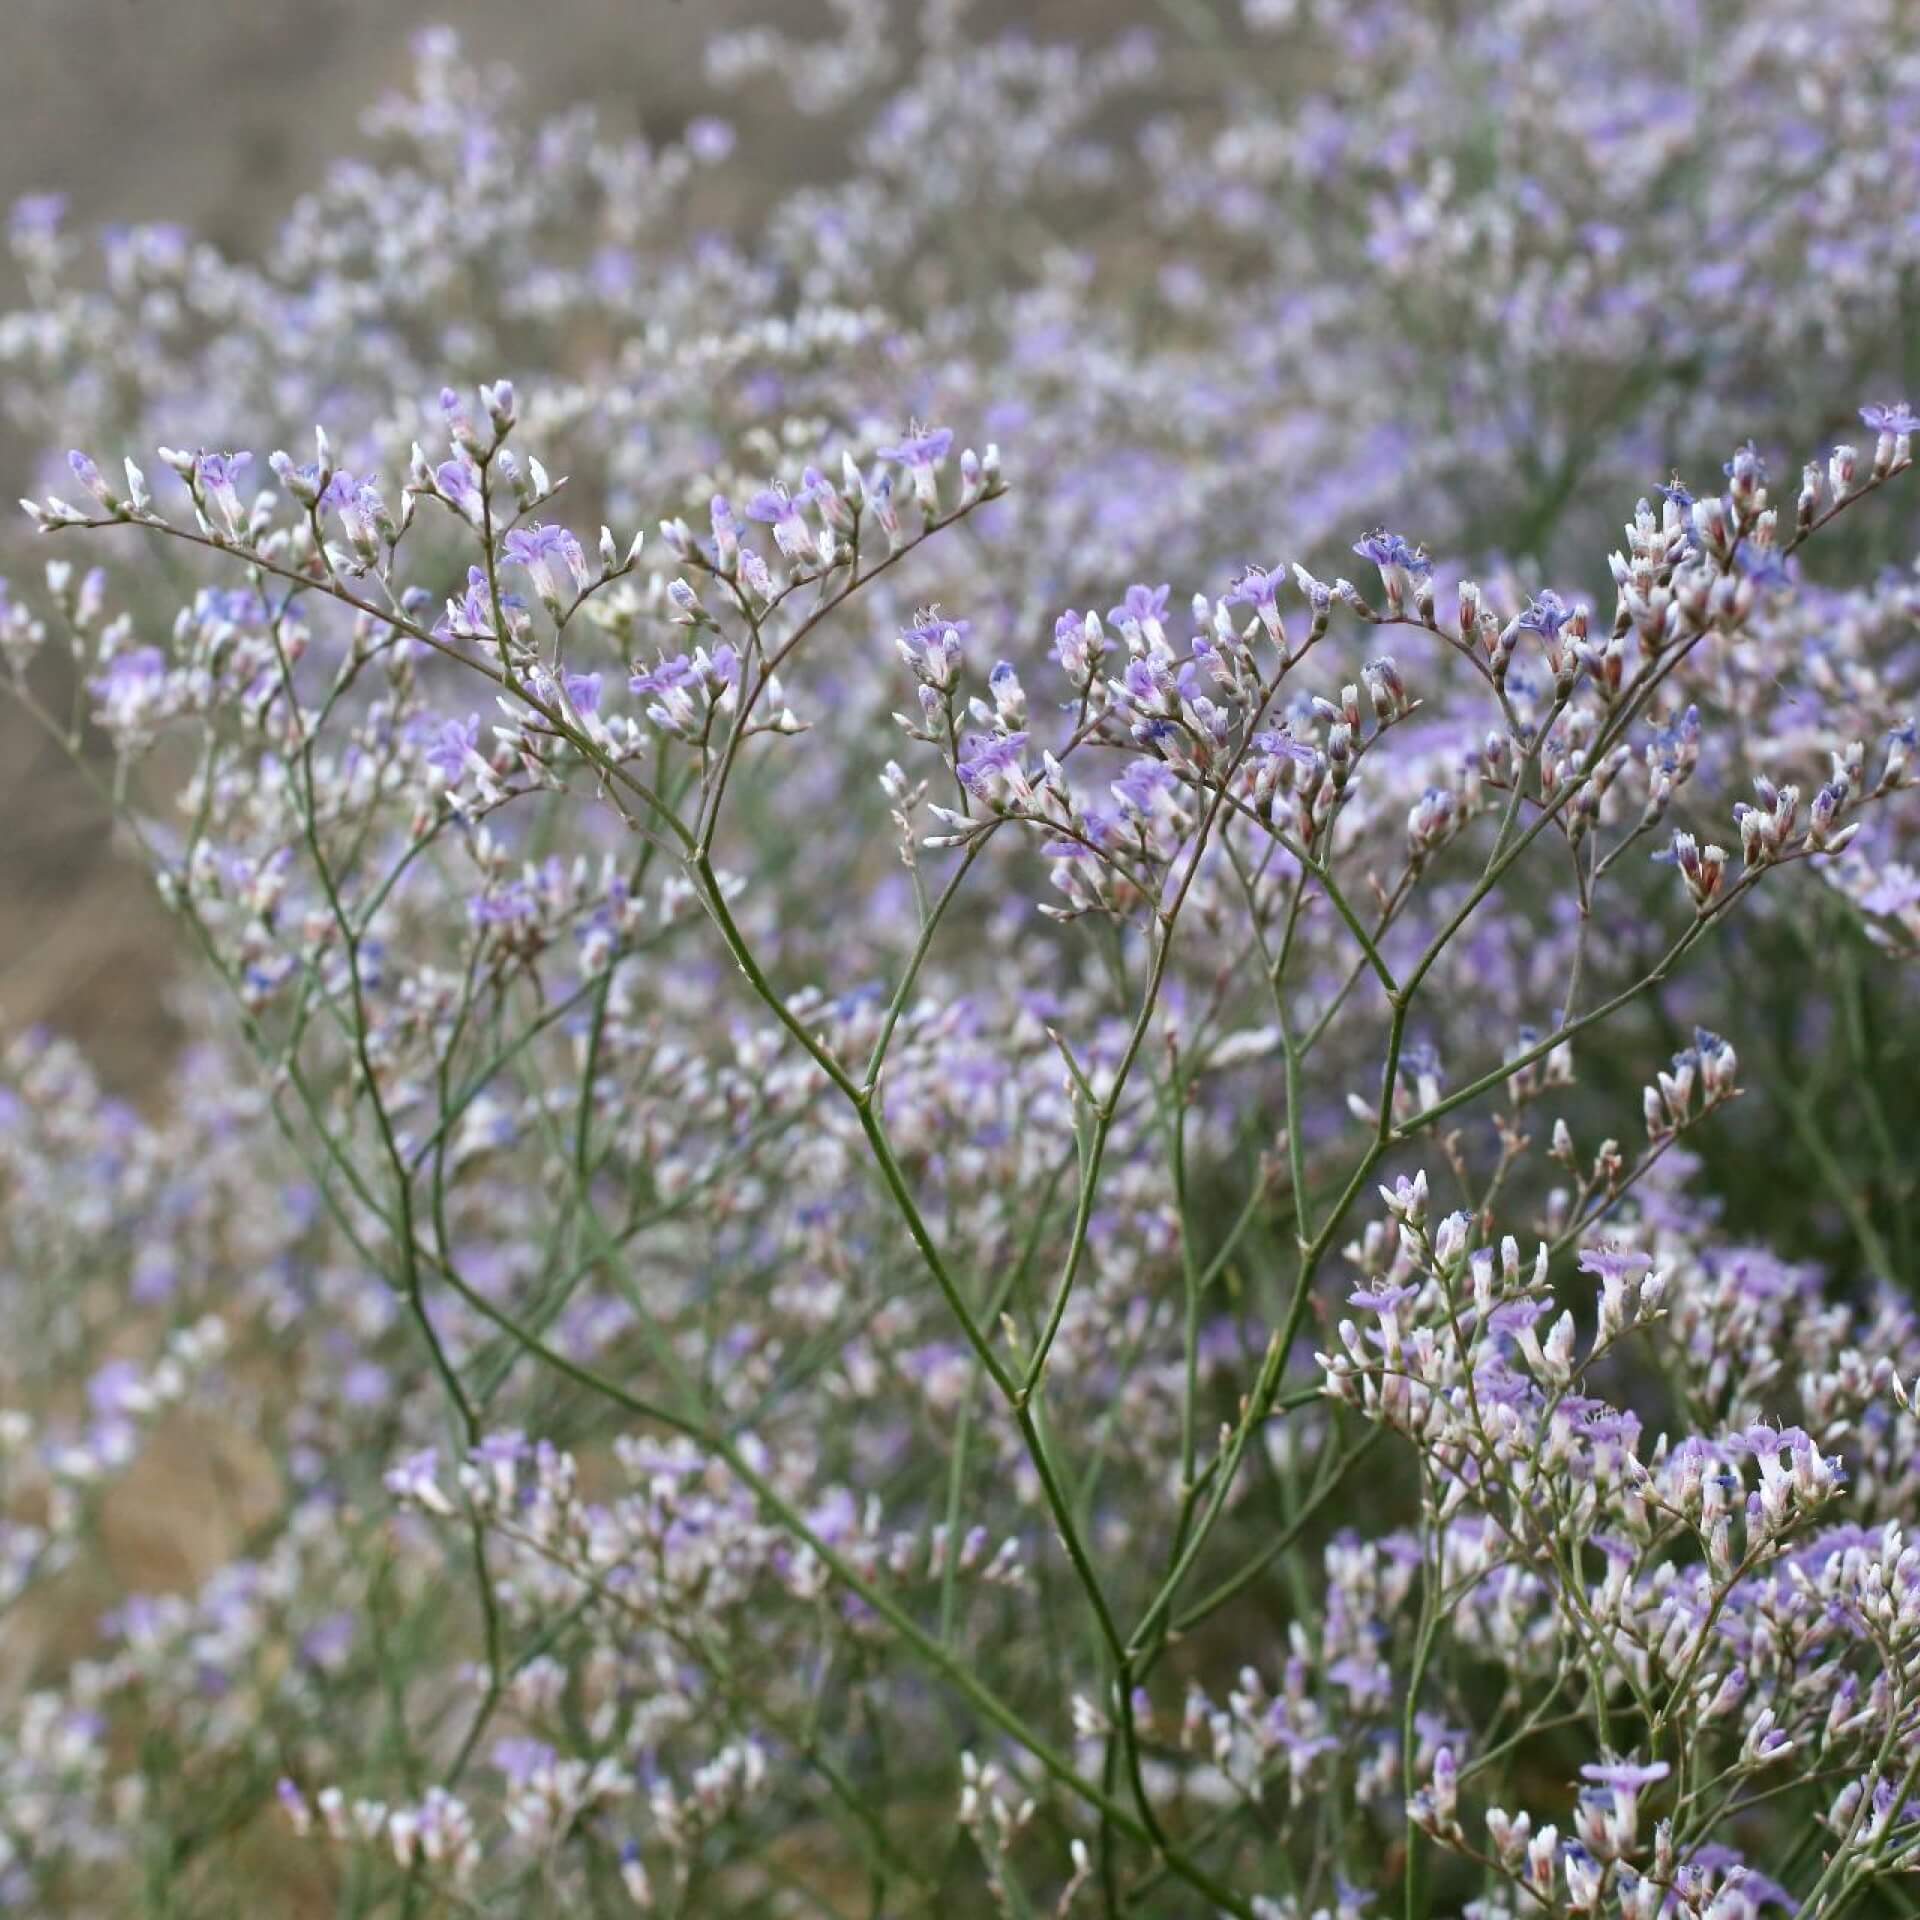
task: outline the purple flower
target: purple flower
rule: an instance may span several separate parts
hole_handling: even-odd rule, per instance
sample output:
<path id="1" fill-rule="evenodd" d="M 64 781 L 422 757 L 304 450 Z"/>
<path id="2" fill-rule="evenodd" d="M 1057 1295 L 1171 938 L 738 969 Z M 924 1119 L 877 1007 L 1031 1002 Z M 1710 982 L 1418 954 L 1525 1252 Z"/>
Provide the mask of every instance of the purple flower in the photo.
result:
<path id="1" fill-rule="evenodd" d="M 1872 885 L 1858 897 L 1860 905 L 1869 912 L 1896 917 L 1920 905 L 1920 869 L 1901 863 L 1891 863 L 1880 871 Z"/>
<path id="2" fill-rule="evenodd" d="M 411 1453 L 384 1475 L 384 1486 L 397 1499 L 418 1505 L 429 1512 L 444 1516 L 454 1511 L 453 1505 L 438 1484 L 438 1454 L 436 1449 L 428 1448 Z"/>
<path id="3" fill-rule="evenodd" d="M 929 513 L 938 505 L 936 471 L 951 447 L 953 436 L 950 430 L 942 428 L 925 429 L 912 422 L 906 436 L 896 445 L 878 449 L 878 457 L 905 466 L 910 472 L 916 498 Z M 886 510 L 884 501 L 876 496 L 876 510 L 885 524 Z"/>
<path id="4" fill-rule="evenodd" d="M 485 636 L 496 637 L 493 633 L 492 588 L 485 571 L 477 565 L 468 568 L 466 591 L 458 600 L 448 600 L 446 618 L 435 627 L 440 638 Z M 516 595 L 502 594 L 499 601 L 511 627 L 514 615 L 524 611 L 526 603 Z"/>
<path id="5" fill-rule="evenodd" d="M 516 1429 L 486 1433 L 470 1451 L 470 1460 L 495 1475 L 503 1473 L 511 1475 L 532 1452 L 527 1437 Z"/>
<path id="6" fill-rule="evenodd" d="M 1736 549 L 1735 558 L 1744 575 L 1756 588 L 1770 592 L 1778 591 L 1792 584 L 1792 576 L 1787 561 L 1776 546 L 1757 546 L 1752 540 L 1742 540 Z"/>
<path id="7" fill-rule="evenodd" d="M 735 130 L 729 122 L 712 116 L 700 116 L 690 121 L 684 131 L 684 140 L 689 152 L 704 164 L 716 165 L 728 158 L 736 144 Z"/>
<path id="8" fill-rule="evenodd" d="M 1428 577 L 1432 571 L 1432 563 L 1423 550 L 1411 544 L 1399 534 L 1376 529 L 1363 537 L 1351 547 L 1354 554 L 1370 561 L 1385 575 L 1392 569 L 1398 569 L 1409 577 L 1416 579 Z"/>
<path id="9" fill-rule="evenodd" d="M 1157 801 L 1176 793 L 1178 783 L 1172 771 L 1164 762 L 1147 758 L 1138 758 L 1131 761 L 1118 779 L 1113 782 L 1110 790 L 1129 812 L 1143 816 L 1151 814 Z"/>
<path id="10" fill-rule="evenodd" d="M 479 716 L 473 713 L 464 722 L 449 720 L 443 724 L 437 736 L 422 755 L 427 764 L 444 774 L 450 783 L 457 783 L 466 769 L 468 755 L 477 751 L 480 722 Z"/>
<path id="11" fill-rule="evenodd" d="M 202 450 L 195 457 L 193 471 L 198 488 L 218 508 L 230 537 L 238 537 L 246 526 L 246 514 L 238 493 L 238 477 L 251 462 L 251 454 L 244 451 L 228 453 Z"/>
<path id="12" fill-rule="evenodd" d="M 223 453 L 203 450 L 195 458 L 195 473 L 201 484 L 211 490 L 230 486 L 236 482 L 238 476 L 251 462 L 251 453 L 244 451 Z"/>
<path id="13" fill-rule="evenodd" d="M 660 661 L 656 667 L 631 675 L 628 689 L 637 696 L 648 696 L 682 690 L 692 685 L 698 677 L 691 656 L 682 655 Z"/>
<path id="14" fill-rule="evenodd" d="M 551 609 L 559 607 L 566 600 L 556 568 L 564 565 L 577 593 L 585 590 L 589 577 L 585 556 L 578 539 L 564 527 L 543 523 L 512 531 L 506 537 L 501 551 L 508 562 L 525 568 L 540 599 Z"/>
<path id="15" fill-rule="evenodd" d="M 495 1741 L 490 1757 L 493 1765 L 514 1787 L 524 1786 L 532 1776 L 552 1766 L 556 1758 L 555 1750 L 549 1745 L 531 1737 L 514 1736 Z"/>
<path id="16" fill-rule="evenodd" d="M 305 1661 L 328 1672 L 337 1672 L 344 1667 L 353 1649 L 357 1628 L 355 1616 L 349 1612 L 338 1612 L 328 1616 L 307 1631 L 300 1640 L 300 1654 Z"/>
<path id="17" fill-rule="evenodd" d="M 116 502 L 97 465 L 90 456 L 77 448 L 68 453 L 69 467 L 78 483 L 101 505 L 112 508 Z"/>
<path id="18" fill-rule="evenodd" d="M 1554 590 L 1546 589 L 1532 599 L 1516 621 L 1520 629 L 1538 634 L 1545 640 L 1555 640 L 1575 611 Z"/>
<path id="19" fill-rule="evenodd" d="M 335 511 L 344 534 L 356 554 L 366 561 L 377 555 L 384 533 L 393 530 L 383 497 L 375 487 L 343 470 L 334 474 L 318 501 L 319 508 Z"/>
<path id="20" fill-rule="evenodd" d="M 470 916 L 474 924 L 482 926 L 511 926 L 536 922 L 540 914 L 539 903 L 526 886 L 518 882 L 512 882 L 476 897 L 470 904 Z"/>
<path id="21" fill-rule="evenodd" d="M 13 203 L 9 216 L 9 233 L 14 242 L 50 239 L 59 231 L 69 202 L 65 193 L 43 192 L 22 196 Z"/>
<path id="22" fill-rule="evenodd" d="M 1635 1793 L 1668 1777 L 1671 1771 L 1670 1764 L 1664 1761 L 1641 1763 L 1620 1761 L 1583 1764 L 1579 1770 L 1582 1778 L 1592 1783 L 1620 1791 Z"/>
<path id="23" fill-rule="evenodd" d="M 1909 435 L 1920 431 L 1920 419 L 1905 401 L 1883 405 L 1870 404 L 1860 408 L 1859 415 L 1864 424 L 1878 433 L 1897 435 Z"/>
<path id="24" fill-rule="evenodd" d="M 943 428 L 923 429 L 915 423 L 897 445 L 877 449 L 878 457 L 904 465 L 914 470 L 931 469 L 948 455 L 953 437 L 951 430 Z"/>
<path id="25" fill-rule="evenodd" d="M 946 619 L 930 608 L 917 613 L 914 623 L 902 629 L 896 644 L 900 654 L 915 678 L 927 687 L 947 693 L 956 685 L 963 658 L 963 641 L 969 630 L 969 622 Z"/>
<path id="26" fill-rule="evenodd" d="M 1306 767 L 1316 766 L 1320 756 L 1317 748 L 1297 738 L 1289 731 L 1283 728 L 1265 730 L 1256 736 L 1253 743 L 1257 750 L 1271 759 L 1284 759 Z"/>
<path id="27" fill-rule="evenodd" d="M 1279 564 L 1270 568 L 1249 564 L 1236 578 L 1225 597 L 1225 605 L 1251 605 L 1272 642 L 1284 645 L 1283 627 L 1278 607 L 1278 594 L 1284 582 L 1284 568 Z"/>
<path id="28" fill-rule="evenodd" d="M 803 559 L 810 555 L 813 540 L 799 505 L 784 486 L 774 486 L 757 492 L 749 502 L 747 512 L 751 519 L 773 527 L 776 544 L 789 559 Z"/>
<path id="29" fill-rule="evenodd" d="M 1491 1331 L 1506 1334 L 1520 1334 L 1530 1329 L 1550 1310 L 1548 1302 L 1535 1298 L 1520 1298 L 1505 1301 L 1494 1308 L 1488 1318 L 1488 1325 Z"/>
<path id="30" fill-rule="evenodd" d="M 957 643 L 970 632 L 970 621 L 944 618 L 936 609 L 927 609 L 916 614 L 914 622 L 902 629 L 902 638 L 922 646 Z"/>
<path id="31" fill-rule="evenodd" d="M 323 510 L 342 511 L 351 507 L 360 488 L 351 472 L 341 469 L 334 472 L 317 498 L 316 505 Z"/>
<path id="32" fill-rule="evenodd" d="M 1259 610 L 1271 610 L 1276 606 L 1278 593 L 1285 580 L 1284 565 L 1276 565 L 1270 568 L 1249 564 L 1236 577 L 1225 597 L 1226 605 L 1250 605 Z"/>
<path id="33" fill-rule="evenodd" d="M 1109 611 L 1108 619 L 1117 626 L 1132 622 L 1144 628 L 1164 621 L 1170 597 L 1170 586 L 1164 583 L 1156 589 L 1137 584 L 1127 587 L 1122 604 Z"/>
<path id="34" fill-rule="evenodd" d="M 478 471 L 466 458 L 447 459 L 434 469 L 434 481 L 442 496 L 461 513 L 477 520 L 482 504 Z"/>
<path id="35" fill-rule="evenodd" d="M 141 1410 L 148 1402 L 145 1380 L 137 1367 L 124 1359 L 109 1362 L 97 1370 L 88 1382 L 87 1395 L 94 1412 L 104 1418 L 120 1417 Z"/>
<path id="36" fill-rule="evenodd" d="M 1023 758 L 1028 736 L 1024 731 L 989 737 L 970 736 L 955 769 L 969 791 L 979 795 L 989 795 L 1002 786 L 1017 789 L 1024 786 Z"/>
<path id="37" fill-rule="evenodd" d="M 89 682 L 89 686 L 109 700 L 147 689 L 165 678 L 168 670 L 166 656 L 157 647 L 143 646 L 113 655 L 104 663 L 100 673 Z"/>
<path id="38" fill-rule="evenodd" d="M 1348 1297 L 1348 1303 L 1358 1308 L 1385 1316 L 1394 1314 L 1418 1297 L 1419 1288 L 1414 1286 L 1383 1286 L 1357 1290 Z"/>
<path id="39" fill-rule="evenodd" d="M 1578 1270 L 1611 1281 L 1639 1279 L 1652 1267 L 1651 1256 L 1635 1248 L 1604 1246 L 1585 1249 L 1580 1253 L 1577 1264 Z"/>

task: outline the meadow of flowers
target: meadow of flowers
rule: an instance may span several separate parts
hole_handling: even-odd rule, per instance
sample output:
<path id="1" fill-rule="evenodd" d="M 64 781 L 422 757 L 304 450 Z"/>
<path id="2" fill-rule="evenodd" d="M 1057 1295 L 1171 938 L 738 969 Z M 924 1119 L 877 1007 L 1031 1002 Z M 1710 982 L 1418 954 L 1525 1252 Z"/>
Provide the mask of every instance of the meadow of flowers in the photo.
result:
<path id="1" fill-rule="evenodd" d="M 1898 0 L 1243 0 L 1054 45 L 945 1 L 838 0 L 828 29 L 724 34 L 687 92 L 717 106 L 642 144 L 578 114 L 530 125 L 484 52 L 437 32 L 256 259 L 165 226 L 76 233 L 51 194 L 12 210 L 22 304 L 0 318 L 0 398 L 38 458 L 0 607 L 0 692 L 72 755 L 191 955 L 178 1069 L 134 1102 L 68 1037 L 12 1031 L 0 1091 L 0 1908 L 31 1915 L 1257 1916 L 1909 1915 L 1920 1845 L 1920 1045 L 1911 990 L 1920 938 L 1920 494 L 1920 18 Z M 782 111 L 820 128 L 807 180 L 723 194 L 739 122 Z"/>

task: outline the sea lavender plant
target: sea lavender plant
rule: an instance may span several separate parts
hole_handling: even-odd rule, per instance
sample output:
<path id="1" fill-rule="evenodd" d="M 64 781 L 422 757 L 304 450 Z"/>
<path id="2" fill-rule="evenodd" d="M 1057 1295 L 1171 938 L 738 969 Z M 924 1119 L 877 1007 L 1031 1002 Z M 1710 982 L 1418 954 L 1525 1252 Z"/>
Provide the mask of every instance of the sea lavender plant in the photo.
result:
<path id="1" fill-rule="evenodd" d="M 656 150 L 569 117 L 531 134 L 445 35 L 373 123 L 399 156 L 341 167 L 253 264 L 160 230 L 112 237 L 95 285 L 44 201 L 13 221 L 31 305 L 0 325 L 25 425 L 76 446 L 25 509 L 57 556 L 0 614 L 8 693 L 89 777 L 200 961 L 191 1051 L 153 1112 L 116 1102 L 66 1041 L 17 1038 L 0 1109 L 9 1337 L 1 1581 L 22 1653 L 0 1752 L 0 1897 L 26 1912 L 215 1914 L 271 1897 L 346 1913 L 1425 1915 L 1893 1910 L 1920 1851 L 1920 1582 L 1909 1176 L 1869 998 L 1919 940 L 1912 573 L 1878 571 L 1920 423 L 1885 387 L 1910 271 L 1915 59 L 1866 0 L 1822 22 L 1503 4 L 1451 36 L 1437 10 L 1248 6 L 1245 62 L 1194 27 L 1198 104 L 1149 110 L 1153 50 L 992 38 L 933 8 L 909 61 L 883 7 L 845 6 L 838 40 L 723 39 L 715 76 L 782 75 L 808 111 L 892 86 L 837 184 L 796 190 L 724 241 L 683 231 L 682 199 L 730 145 L 711 121 Z M 1720 1140 L 1840 1219 L 1756 1239 Z M 1791 1062 L 1819 1050 L 1853 1063 L 1862 1139 L 1835 1138 Z M 1264 35 L 1334 82 L 1277 99 Z M 1607 79 L 1576 106 L 1557 67 L 1574 37 Z M 946 241 L 959 206 L 986 208 L 974 261 Z"/>

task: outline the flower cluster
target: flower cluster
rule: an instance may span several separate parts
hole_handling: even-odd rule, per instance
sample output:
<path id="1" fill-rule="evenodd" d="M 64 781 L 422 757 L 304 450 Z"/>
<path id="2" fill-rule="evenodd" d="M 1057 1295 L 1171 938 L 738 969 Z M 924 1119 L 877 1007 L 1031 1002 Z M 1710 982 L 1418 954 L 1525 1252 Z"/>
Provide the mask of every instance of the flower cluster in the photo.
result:
<path id="1" fill-rule="evenodd" d="M 1920 247 L 1920 50 L 1880 0 L 1641 15 L 1558 0 L 1457 8 L 1248 2 L 1230 35 L 1057 44 L 848 0 L 817 42 L 757 28 L 714 42 L 711 83 L 861 123 L 823 179 L 751 197 L 719 234 L 689 216 L 733 138 L 710 116 L 653 146 L 568 115 L 538 128 L 442 33 L 369 128 L 391 150 L 316 181 L 264 258 L 238 262 L 162 228 L 109 235 L 97 271 L 46 199 L 13 217 L 25 304 L 0 322 L 11 409 L 42 457 L 0 616 L 0 692 L 76 761 L 192 956 L 179 1070 L 131 1105 L 50 1035 L 11 1040 L 0 1090 L 0 1602 L 19 1623 L 19 1711 L 0 1734 L 0 1910 L 215 1915 L 271 1886 L 342 1912 L 1201 1916 L 1839 1914 L 1920 1864 L 1920 1207 L 1904 972 L 1920 947 L 1920 576 L 1898 528 L 1919 420 L 1889 387 Z"/>

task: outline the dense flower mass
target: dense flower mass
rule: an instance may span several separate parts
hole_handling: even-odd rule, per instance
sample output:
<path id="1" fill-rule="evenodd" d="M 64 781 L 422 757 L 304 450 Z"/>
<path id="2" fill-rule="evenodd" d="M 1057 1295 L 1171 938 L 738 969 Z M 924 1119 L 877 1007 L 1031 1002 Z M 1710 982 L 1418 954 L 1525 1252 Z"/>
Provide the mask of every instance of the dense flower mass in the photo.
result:
<path id="1" fill-rule="evenodd" d="M 1920 1206 L 1909 991 L 1920 934 L 1920 646 L 1907 353 L 1920 255 L 1920 36 L 1898 6 L 1254 1 L 1076 45 L 991 33 L 962 7 L 843 0 L 824 39 L 759 28 L 715 41 L 707 80 L 759 111 L 852 120 L 838 170 L 700 223 L 691 201 L 736 145 L 712 115 L 659 145 L 517 116 L 509 84 L 442 34 L 258 260 L 155 226 L 78 239 L 45 195 L 12 215 L 24 304 L 0 320 L 0 377 L 42 461 L 23 506 L 44 544 L 0 593 L 0 685 L 90 778 L 200 970 L 173 1079 L 135 1106 L 65 1038 L 15 1034 L 0 1079 L 0 1591 L 12 1625 L 0 1743 L 0 1908 L 25 1914 L 1333 1916 L 1903 1914 L 1920 1834 Z"/>

